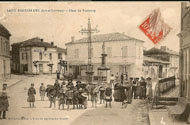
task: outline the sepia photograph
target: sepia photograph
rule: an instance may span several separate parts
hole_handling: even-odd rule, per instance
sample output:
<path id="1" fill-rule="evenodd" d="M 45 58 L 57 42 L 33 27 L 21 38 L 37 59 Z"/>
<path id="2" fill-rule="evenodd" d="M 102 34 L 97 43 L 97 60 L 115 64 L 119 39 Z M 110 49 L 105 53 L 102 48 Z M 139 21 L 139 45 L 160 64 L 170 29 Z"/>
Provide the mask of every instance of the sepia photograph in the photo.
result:
<path id="1" fill-rule="evenodd" d="M 76 1 L 42 2 L 0 2 L 0 125 L 186 125 L 190 124 L 190 1 L 179 2 L 159 1 L 153 2 L 149 1 L 105 2 Z"/>

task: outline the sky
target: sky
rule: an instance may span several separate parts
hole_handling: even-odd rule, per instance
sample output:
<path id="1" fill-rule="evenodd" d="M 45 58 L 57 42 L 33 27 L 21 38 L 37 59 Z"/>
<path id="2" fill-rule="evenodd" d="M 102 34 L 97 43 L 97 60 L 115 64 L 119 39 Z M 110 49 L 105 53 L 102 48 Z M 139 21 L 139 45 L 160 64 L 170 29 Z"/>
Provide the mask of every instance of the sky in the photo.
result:
<path id="1" fill-rule="evenodd" d="M 10 39 L 10 43 L 20 42 L 34 37 L 38 37 L 43 38 L 45 42 L 54 42 L 54 44 L 60 47 L 65 48 L 65 43 L 70 42 L 73 35 L 75 40 L 80 39 L 87 36 L 87 34 L 80 34 L 81 26 L 84 28 L 87 27 L 88 19 L 89 17 L 91 20 L 92 28 L 98 26 L 99 33 L 95 33 L 96 35 L 101 34 L 117 32 L 124 33 L 129 36 L 145 41 L 144 46 L 145 49 L 149 49 L 153 47 L 158 47 L 166 45 L 172 50 L 179 51 L 179 38 L 177 35 L 180 31 L 180 20 L 181 2 L 13 2 L 0 2 L 0 23 L 4 25 L 8 29 L 12 35 Z M 153 10 L 159 8 L 160 8 L 162 18 L 172 29 L 168 35 L 158 44 L 153 44 L 153 43 L 138 27 L 147 17 Z M 58 12 L 42 12 L 42 10 L 62 10 Z M 19 10 L 23 10 L 26 9 L 34 11 L 17 11 Z M 39 12 L 35 12 L 34 9 L 38 9 Z M 72 12 L 68 10 L 77 10 Z M 82 12 L 78 12 L 79 9 Z"/>

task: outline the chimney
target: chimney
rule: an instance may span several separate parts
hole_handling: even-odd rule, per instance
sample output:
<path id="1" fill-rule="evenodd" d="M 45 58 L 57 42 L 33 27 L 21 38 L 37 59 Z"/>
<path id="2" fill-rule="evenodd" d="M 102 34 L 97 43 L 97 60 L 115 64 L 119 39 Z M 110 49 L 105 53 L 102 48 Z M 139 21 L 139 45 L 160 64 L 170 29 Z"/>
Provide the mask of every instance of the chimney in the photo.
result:
<path id="1" fill-rule="evenodd" d="M 162 46 L 161 45 L 160 50 L 165 51 L 167 50 L 167 47 L 166 46 Z"/>
<path id="2" fill-rule="evenodd" d="M 43 42 L 43 39 L 41 39 L 41 42 Z"/>
<path id="3" fill-rule="evenodd" d="M 54 46 L 54 42 L 52 40 L 51 45 Z"/>
<path id="4" fill-rule="evenodd" d="M 75 39 L 74 38 L 76 37 L 72 36 L 71 38 L 71 42 L 74 42 Z"/>

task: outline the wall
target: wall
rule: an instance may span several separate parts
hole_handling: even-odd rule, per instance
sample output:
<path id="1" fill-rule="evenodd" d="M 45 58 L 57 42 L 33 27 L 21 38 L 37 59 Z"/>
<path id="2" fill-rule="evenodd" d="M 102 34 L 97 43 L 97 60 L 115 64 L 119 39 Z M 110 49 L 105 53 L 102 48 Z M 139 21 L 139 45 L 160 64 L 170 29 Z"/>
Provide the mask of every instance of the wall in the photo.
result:
<path id="1" fill-rule="evenodd" d="M 9 78 L 10 72 L 10 45 L 9 40 L 8 40 L 5 38 L 1 36 L 0 37 L 0 79 Z"/>
<path id="2" fill-rule="evenodd" d="M 143 55 L 143 43 L 133 40 L 129 40 L 127 41 L 119 41 L 109 42 L 105 42 L 105 49 L 106 53 L 108 53 L 107 50 L 108 46 L 112 48 L 112 52 L 111 57 L 106 57 L 106 61 L 108 66 L 117 66 L 118 68 L 114 67 L 114 69 L 117 71 L 111 71 L 115 73 L 120 71 L 119 68 L 118 66 L 129 65 L 130 69 L 129 72 L 133 77 L 142 75 L 142 71 Z M 66 45 L 67 49 L 67 56 L 66 58 L 68 62 L 68 65 L 81 65 L 88 64 L 88 44 L 86 43 L 82 43 L 78 44 L 68 44 Z M 100 66 L 101 62 L 101 60 L 102 46 L 103 42 L 93 42 L 92 44 L 93 52 L 92 59 L 92 63 Z M 123 47 L 126 47 L 127 45 L 127 56 L 125 57 L 122 56 L 122 51 Z M 75 54 L 75 50 L 78 49 L 79 51 L 78 59 Z"/>

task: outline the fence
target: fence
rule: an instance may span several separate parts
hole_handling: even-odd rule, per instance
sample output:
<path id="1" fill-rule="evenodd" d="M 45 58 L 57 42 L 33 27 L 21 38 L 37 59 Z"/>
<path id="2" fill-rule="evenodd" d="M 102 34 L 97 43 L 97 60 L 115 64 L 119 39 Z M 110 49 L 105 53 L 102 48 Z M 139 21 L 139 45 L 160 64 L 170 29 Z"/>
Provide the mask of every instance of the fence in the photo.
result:
<path id="1" fill-rule="evenodd" d="M 159 95 L 162 94 L 166 93 L 167 92 L 176 86 L 175 83 L 175 76 L 171 76 L 173 77 L 170 77 L 159 80 L 158 85 L 158 91 Z"/>

